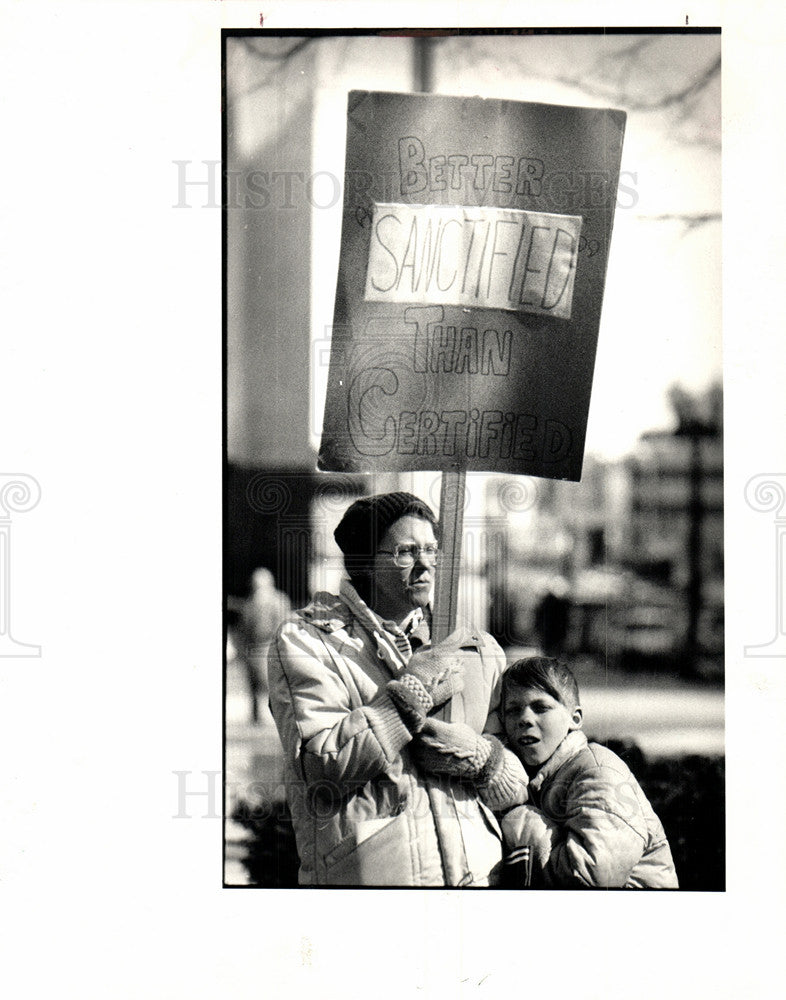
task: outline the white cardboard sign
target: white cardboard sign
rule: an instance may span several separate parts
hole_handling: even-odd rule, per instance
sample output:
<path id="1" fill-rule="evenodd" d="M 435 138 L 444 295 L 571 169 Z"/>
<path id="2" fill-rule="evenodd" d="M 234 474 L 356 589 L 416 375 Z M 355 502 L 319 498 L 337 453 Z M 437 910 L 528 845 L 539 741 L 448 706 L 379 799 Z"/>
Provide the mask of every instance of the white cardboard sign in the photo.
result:
<path id="1" fill-rule="evenodd" d="M 452 305 L 543 314 L 570 320 L 582 217 L 489 207 L 374 203 L 364 297 L 368 301 L 430 305 Z"/>

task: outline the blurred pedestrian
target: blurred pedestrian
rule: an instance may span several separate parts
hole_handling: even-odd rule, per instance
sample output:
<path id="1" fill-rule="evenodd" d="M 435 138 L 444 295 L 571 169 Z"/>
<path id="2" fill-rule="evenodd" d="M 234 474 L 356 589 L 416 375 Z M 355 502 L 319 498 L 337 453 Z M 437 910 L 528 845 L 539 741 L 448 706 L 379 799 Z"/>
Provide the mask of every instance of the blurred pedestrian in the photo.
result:
<path id="1" fill-rule="evenodd" d="M 563 653 L 568 630 L 569 613 L 571 604 L 568 596 L 569 590 L 567 582 L 561 578 L 553 580 L 536 608 L 535 617 L 535 627 L 543 652 L 548 656 L 556 656 Z"/>
<path id="2" fill-rule="evenodd" d="M 291 604 L 287 596 L 276 588 L 273 575 L 267 568 L 258 568 L 252 573 L 250 593 L 242 605 L 237 628 L 237 652 L 241 659 L 246 678 L 251 705 L 250 714 L 253 723 L 259 722 L 259 703 L 267 688 L 265 665 L 269 646 L 278 628 L 291 611 Z"/>
<path id="3" fill-rule="evenodd" d="M 428 505 L 410 493 L 398 492 L 363 498 L 350 505 L 335 532 L 349 578 L 343 581 L 338 595 L 320 593 L 279 630 L 269 654 L 270 705 L 284 748 L 287 791 L 300 861 L 299 882 L 306 885 L 489 885 L 501 868 L 501 833 L 490 808 L 522 802 L 526 775 L 518 759 L 492 735 L 501 730 L 496 710 L 504 653 L 489 635 L 465 627 L 438 645 L 431 645 L 431 602 L 438 551 L 436 518 Z"/>

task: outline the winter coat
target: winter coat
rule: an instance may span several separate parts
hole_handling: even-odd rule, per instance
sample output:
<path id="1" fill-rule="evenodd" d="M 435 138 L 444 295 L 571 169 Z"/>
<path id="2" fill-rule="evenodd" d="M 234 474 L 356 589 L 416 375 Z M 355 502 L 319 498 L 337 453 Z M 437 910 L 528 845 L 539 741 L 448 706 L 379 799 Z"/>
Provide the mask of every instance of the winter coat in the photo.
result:
<path id="1" fill-rule="evenodd" d="M 409 747 L 412 737 L 386 691 L 386 683 L 404 670 L 411 651 L 408 640 L 396 625 L 380 622 L 347 582 L 338 596 L 323 593 L 281 626 L 268 654 L 269 703 L 284 749 L 287 792 L 301 866 L 298 880 L 304 885 L 485 885 L 497 877 L 502 855 L 501 831 L 491 811 L 479 800 L 471 783 L 418 773 Z M 467 723 L 478 732 L 499 732 L 497 683 L 505 662 L 499 644 L 482 632 L 465 630 L 452 636 L 464 662 L 464 690 L 450 701 L 445 719 Z"/>
<path id="2" fill-rule="evenodd" d="M 517 857 L 527 858 L 521 847 L 529 847 L 533 887 L 558 888 L 678 888 L 678 883 L 670 848 L 661 824 L 633 774 L 618 756 L 600 744 L 588 743 L 582 731 L 571 732 L 529 782 L 529 804 L 513 809 L 502 818 L 502 827 L 510 857 L 509 872 L 525 866 L 515 864 Z"/>

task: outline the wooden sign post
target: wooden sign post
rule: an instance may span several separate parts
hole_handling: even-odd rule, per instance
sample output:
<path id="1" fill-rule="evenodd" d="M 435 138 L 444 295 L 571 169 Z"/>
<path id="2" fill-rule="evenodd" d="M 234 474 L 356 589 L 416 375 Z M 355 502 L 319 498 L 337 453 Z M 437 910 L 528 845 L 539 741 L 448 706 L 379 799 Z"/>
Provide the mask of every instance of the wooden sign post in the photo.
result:
<path id="1" fill-rule="evenodd" d="M 466 491 L 466 474 L 463 470 L 456 472 L 443 472 L 441 478 L 440 509 L 440 562 L 437 567 L 432 618 L 432 640 L 435 644 L 446 638 L 456 627 L 456 622 L 463 533 L 463 519 Z"/>
<path id="2" fill-rule="evenodd" d="M 326 471 L 353 472 L 429 470 L 443 472 L 441 509 L 442 557 L 435 598 L 435 635 L 445 637 L 455 620 L 466 471 L 496 471 L 579 481 L 626 115 L 619 111 L 474 98 L 353 91 L 349 96 L 342 236 L 326 406 L 318 468 Z"/>

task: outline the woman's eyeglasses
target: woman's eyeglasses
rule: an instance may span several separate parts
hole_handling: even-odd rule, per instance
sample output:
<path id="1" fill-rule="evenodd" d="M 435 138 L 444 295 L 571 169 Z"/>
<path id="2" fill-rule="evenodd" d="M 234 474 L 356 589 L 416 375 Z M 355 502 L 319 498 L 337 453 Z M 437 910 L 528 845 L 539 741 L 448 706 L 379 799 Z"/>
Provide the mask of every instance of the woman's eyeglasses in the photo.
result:
<path id="1" fill-rule="evenodd" d="M 434 566 L 437 561 L 439 550 L 437 543 L 429 543 L 423 546 L 418 546 L 413 544 L 403 545 L 397 545 L 394 550 L 377 550 L 378 552 L 392 555 L 394 564 L 400 568 L 411 568 L 419 557 L 428 565 Z"/>

